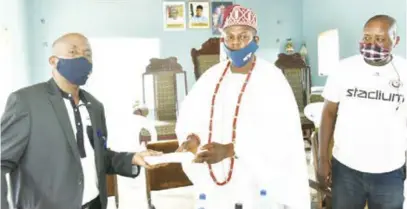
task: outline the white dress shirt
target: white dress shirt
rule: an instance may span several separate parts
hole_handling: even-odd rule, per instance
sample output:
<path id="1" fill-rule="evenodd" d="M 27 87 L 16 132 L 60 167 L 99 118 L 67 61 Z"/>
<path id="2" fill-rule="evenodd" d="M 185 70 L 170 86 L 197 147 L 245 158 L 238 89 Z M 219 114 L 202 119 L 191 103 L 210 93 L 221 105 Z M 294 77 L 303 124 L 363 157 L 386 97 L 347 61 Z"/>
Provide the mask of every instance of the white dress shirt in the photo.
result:
<path id="1" fill-rule="evenodd" d="M 76 125 L 81 125 L 75 123 L 74 111 L 79 111 L 81 116 L 81 122 L 83 126 L 83 133 L 84 145 L 86 153 L 86 157 L 81 158 L 81 163 L 83 171 L 84 177 L 84 189 L 83 194 L 82 205 L 86 204 L 96 198 L 99 194 L 97 173 L 96 169 L 94 149 L 93 148 L 86 132 L 86 127 L 92 125 L 90 119 L 88 111 L 83 101 L 80 101 L 76 108 L 73 108 L 69 99 L 64 98 L 64 100 L 74 133 L 75 136 L 77 131 Z"/>

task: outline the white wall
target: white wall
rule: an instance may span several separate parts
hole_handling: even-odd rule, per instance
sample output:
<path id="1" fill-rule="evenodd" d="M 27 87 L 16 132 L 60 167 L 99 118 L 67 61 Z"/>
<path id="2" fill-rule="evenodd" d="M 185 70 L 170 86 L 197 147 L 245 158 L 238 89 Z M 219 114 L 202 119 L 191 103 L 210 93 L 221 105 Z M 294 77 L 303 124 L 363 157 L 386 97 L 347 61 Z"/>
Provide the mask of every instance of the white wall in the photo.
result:
<path id="1" fill-rule="evenodd" d="M 339 63 L 340 57 L 339 55 L 340 51 L 339 45 L 340 47 L 338 29 L 333 29 L 326 31 L 319 34 L 318 39 L 318 75 L 321 76 L 325 76 L 325 77 L 329 75 L 332 69 L 332 66 L 336 64 L 334 63 Z"/>
<path id="2" fill-rule="evenodd" d="M 132 114 L 133 110 L 132 107 L 136 100 L 142 101 L 142 84 L 141 79 L 146 67 L 149 63 L 150 58 L 160 56 L 160 41 L 156 38 L 101 38 L 89 36 L 93 52 L 94 69 L 91 76 L 85 87 L 89 91 L 104 104 L 108 129 L 108 146 L 116 151 L 138 151 L 142 148 L 139 145 L 139 134 L 142 125 L 140 120 Z M 118 181 L 120 205 L 136 205 L 136 208 L 147 208 L 144 177 L 134 179 L 119 176 Z M 134 195 L 129 196 L 127 192 L 132 192 Z"/>
<path id="3" fill-rule="evenodd" d="M 4 106 L 9 93 L 29 84 L 29 77 L 30 71 L 28 67 L 28 54 L 26 10 L 25 0 L 0 0 L 0 114 L 2 114 L 4 110 Z"/>
<path id="4" fill-rule="evenodd" d="M 29 84 L 30 69 L 28 67 L 28 50 L 26 9 L 25 0 L 0 0 L 0 115 L 2 115 L 4 111 L 6 101 L 8 96 L 11 92 L 16 90 Z M 11 199 L 11 194 L 9 190 L 9 196 L 8 194 L 9 202 Z"/>

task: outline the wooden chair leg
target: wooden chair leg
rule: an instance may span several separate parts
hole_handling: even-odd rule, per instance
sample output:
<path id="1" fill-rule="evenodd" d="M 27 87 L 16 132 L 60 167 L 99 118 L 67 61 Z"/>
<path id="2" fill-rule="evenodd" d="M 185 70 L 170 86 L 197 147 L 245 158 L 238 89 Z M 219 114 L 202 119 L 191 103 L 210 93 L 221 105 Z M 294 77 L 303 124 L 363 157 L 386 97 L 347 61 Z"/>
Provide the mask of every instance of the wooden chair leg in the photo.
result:
<path id="1" fill-rule="evenodd" d="M 114 175 L 115 189 L 115 199 L 116 209 L 120 208 L 119 207 L 119 199 L 118 188 L 118 184 L 117 175 Z"/>
<path id="2" fill-rule="evenodd" d="M 150 179 L 148 173 L 147 169 L 146 171 L 145 169 L 146 186 L 146 195 L 147 199 L 148 209 L 155 209 L 154 205 L 152 203 L 151 196 Z"/>
<path id="3" fill-rule="evenodd" d="M 325 197 L 324 200 L 324 208 L 327 209 L 332 209 L 332 198 L 328 197 Z"/>
<path id="4" fill-rule="evenodd" d="M 317 193 L 316 201 L 317 205 L 317 208 L 319 209 L 323 209 L 323 201 L 320 194 L 319 193 L 318 191 Z"/>
<path id="5" fill-rule="evenodd" d="M 313 159 L 313 164 L 315 176 L 315 180 L 317 176 L 318 157 L 318 145 L 317 132 L 315 131 L 313 131 L 310 137 L 311 151 L 311 152 Z M 317 206 L 320 209 L 322 209 L 324 200 L 322 192 L 321 192 L 317 190 L 316 196 Z"/>

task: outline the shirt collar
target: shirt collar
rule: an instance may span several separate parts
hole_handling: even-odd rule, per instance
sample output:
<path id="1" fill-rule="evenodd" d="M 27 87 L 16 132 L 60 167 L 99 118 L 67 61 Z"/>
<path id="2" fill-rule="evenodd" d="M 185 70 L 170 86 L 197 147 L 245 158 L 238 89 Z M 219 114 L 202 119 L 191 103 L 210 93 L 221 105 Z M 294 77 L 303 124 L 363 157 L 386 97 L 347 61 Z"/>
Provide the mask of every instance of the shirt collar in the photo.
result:
<path id="1" fill-rule="evenodd" d="M 60 91 L 61 95 L 64 99 L 72 100 L 73 102 L 73 98 L 72 95 L 68 93 L 63 91 L 62 89 L 58 87 L 59 91 Z M 84 103 L 86 104 L 88 103 L 85 97 L 82 89 L 79 89 L 79 93 L 80 103 Z"/>

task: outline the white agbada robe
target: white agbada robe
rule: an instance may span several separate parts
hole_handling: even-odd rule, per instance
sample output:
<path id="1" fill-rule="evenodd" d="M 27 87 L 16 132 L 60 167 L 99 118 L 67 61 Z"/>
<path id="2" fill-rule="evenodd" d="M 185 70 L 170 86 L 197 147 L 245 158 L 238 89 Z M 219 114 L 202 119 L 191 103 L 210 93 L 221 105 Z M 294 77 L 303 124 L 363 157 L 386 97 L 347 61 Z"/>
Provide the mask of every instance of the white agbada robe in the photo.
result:
<path id="1" fill-rule="evenodd" d="M 235 151 L 237 156 L 231 181 L 223 186 L 216 185 L 210 176 L 207 164 L 190 163 L 182 165 L 184 171 L 194 185 L 197 199 L 200 193 L 205 193 L 207 197 L 206 203 L 208 209 L 233 209 L 236 202 L 242 203 L 244 209 L 258 209 L 253 206 L 260 195 L 260 190 L 265 189 L 270 200 L 270 208 L 275 209 L 283 208 L 298 209 L 310 209 L 310 192 L 308 181 L 306 158 L 298 108 L 292 90 L 282 72 L 272 64 L 262 59 L 257 59 L 255 67 L 242 99 L 237 125 Z M 180 143 L 184 142 L 189 134 L 194 133 L 200 137 L 202 146 L 208 143 L 209 124 L 211 103 L 215 87 L 227 64 L 227 60 L 214 66 L 202 75 L 182 103 L 176 127 L 176 132 Z M 221 85 L 216 99 L 213 126 L 213 142 L 230 143 L 232 136 L 232 123 L 238 96 L 247 74 L 230 73 L 230 69 Z M 230 159 L 226 159 L 219 163 L 212 166 L 218 181 L 224 181 L 229 170 Z"/>

